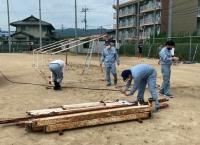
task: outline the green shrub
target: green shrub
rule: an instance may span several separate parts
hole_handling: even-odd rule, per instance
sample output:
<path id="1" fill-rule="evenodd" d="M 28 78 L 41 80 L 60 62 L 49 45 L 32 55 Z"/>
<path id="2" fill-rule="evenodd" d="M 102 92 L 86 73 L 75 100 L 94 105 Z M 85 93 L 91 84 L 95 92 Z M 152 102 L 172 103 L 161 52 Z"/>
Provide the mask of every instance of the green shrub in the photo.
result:
<path id="1" fill-rule="evenodd" d="M 190 51 L 190 43 L 176 43 L 175 50 L 175 56 L 179 57 L 181 61 L 184 61 L 193 60 L 194 54 L 195 54 L 195 50 L 197 45 L 197 43 L 192 43 L 191 46 L 191 54 Z M 143 57 L 148 57 L 148 52 L 150 58 L 157 58 L 156 54 L 157 50 L 160 45 L 160 43 L 158 43 L 151 45 L 147 44 L 143 44 L 143 54 L 142 52 Z M 119 54 L 128 56 L 132 56 L 135 55 L 135 44 L 125 44 L 121 45 L 119 50 Z M 195 61 L 200 61 L 200 43 L 199 46 L 197 49 L 196 54 L 194 60 Z M 150 54 L 149 52 L 149 48 L 151 47 Z"/>

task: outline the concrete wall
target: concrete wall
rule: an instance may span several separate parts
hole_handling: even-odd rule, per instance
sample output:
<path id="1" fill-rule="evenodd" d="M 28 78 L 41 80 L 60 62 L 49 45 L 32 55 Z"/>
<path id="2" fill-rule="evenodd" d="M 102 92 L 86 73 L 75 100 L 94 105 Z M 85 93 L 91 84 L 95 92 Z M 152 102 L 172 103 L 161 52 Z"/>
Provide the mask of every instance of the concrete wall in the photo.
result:
<path id="1" fill-rule="evenodd" d="M 98 40 L 96 44 L 96 41 L 94 44 L 93 53 L 102 53 L 102 52 L 105 47 L 104 43 L 106 42 L 104 41 L 99 41 L 98 43 Z M 78 48 L 78 53 L 88 53 L 89 46 L 88 48 L 83 48 L 83 45 L 79 45 Z M 70 48 L 70 52 L 72 52 L 76 53 L 76 48 L 72 48 L 71 50 Z M 80 41 L 79 44 L 82 43 L 87 42 L 85 41 Z M 91 41 L 90 44 L 88 45 L 91 45 Z"/>
<path id="2" fill-rule="evenodd" d="M 185 33 L 185 34 L 190 33 L 191 35 L 193 31 L 197 30 L 197 17 L 198 1 L 196 0 L 173 0 L 173 7 L 172 14 L 173 12 L 172 23 L 172 34 L 174 31 L 174 34 Z"/>

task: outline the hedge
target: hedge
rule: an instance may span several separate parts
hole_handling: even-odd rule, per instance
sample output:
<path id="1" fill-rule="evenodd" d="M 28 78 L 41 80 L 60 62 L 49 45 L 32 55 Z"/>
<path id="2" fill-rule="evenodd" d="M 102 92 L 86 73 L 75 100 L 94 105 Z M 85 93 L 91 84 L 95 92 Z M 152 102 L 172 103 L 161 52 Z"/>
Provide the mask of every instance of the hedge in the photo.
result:
<path id="1" fill-rule="evenodd" d="M 182 61 L 188 61 L 188 60 L 192 61 L 194 56 L 194 61 L 200 61 L 200 44 L 197 43 L 194 43 L 191 44 L 191 55 L 190 52 L 190 43 L 176 43 L 175 50 L 175 56 L 180 57 L 178 58 Z M 158 43 L 156 44 L 151 45 L 147 44 L 143 44 L 143 54 L 142 52 L 143 57 L 148 57 L 148 52 L 150 58 L 157 58 L 156 54 L 157 50 L 160 45 L 160 43 Z M 131 56 L 135 55 L 135 44 L 125 44 L 121 45 L 119 50 L 119 54 L 129 56 Z M 149 48 L 151 47 L 150 54 L 149 52 Z M 195 53 L 195 49 L 196 51 L 196 55 Z M 196 49 L 196 48 L 197 46 L 197 50 Z M 198 44 L 198 48 L 197 45 Z"/>

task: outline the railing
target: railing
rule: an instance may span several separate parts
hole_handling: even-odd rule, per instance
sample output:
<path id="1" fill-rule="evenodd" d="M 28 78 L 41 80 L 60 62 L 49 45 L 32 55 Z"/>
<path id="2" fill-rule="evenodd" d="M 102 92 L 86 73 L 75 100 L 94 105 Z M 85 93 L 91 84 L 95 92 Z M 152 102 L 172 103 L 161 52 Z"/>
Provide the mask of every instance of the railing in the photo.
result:
<path id="1" fill-rule="evenodd" d="M 135 34 L 131 33 L 127 33 L 125 34 L 121 34 L 119 35 L 121 40 L 127 39 L 131 39 L 131 38 L 135 37 Z"/>
<path id="2" fill-rule="evenodd" d="M 200 6 L 198 7 L 197 16 L 200 17 Z"/>
<path id="3" fill-rule="evenodd" d="M 145 11 L 151 10 L 157 8 L 155 9 L 161 8 L 161 2 L 156 2 L 156 6 L 154 3 L 145 5 L 140 7 L 140 12 Z"/>
<path id="4" fill-rule="evenodd" d="M 119 13 L 119 17 L 127 15 L 130 15 L 134 13 L 135 11 L 135 9 L 128 9 L 130 10 L 120 11 Z"/>
<path id="5" fill-rule="evenodd" d="M 116 19 L 117 17 L 115 12 L 113 15 L 113 19 Z"/>
<path id="6" fill-rule="evenodd" d="M 120 23 L 119 26 L 120 27 L 133 27 L 134 23 L 133 21 L 129 21 L 129 22 Z"/>
<path id="7" fill-rule="evenodd" d="M 152 16 L 151 18 L 147 18 L 143 19 L 140 20 L 140 25 L 150 24 L 154 23 L 154 18 Z M 157 17 L 155 21 L 155 23 L 161 22 L 160 21 L 160 17 Z"/>
<path id="8" fill-rule="evenodd" d="M 135 22 L 131 21 L 127 22 L 119 23 L 119 28 L 126 27 L 134 27 L 135 26 Z M 113 24 L 113 29 L 116 29 L 116 24 Z"/>
<path id="9" fill-rule="evenodd" d="M 197 35 L 200 36 L 200 29 L 197 29 Z"/>
<path id="10" fill-rule="evenodd" d="M 151 32 L 141 32 L 140 34 L 140 38 L 149 38 L 151 34 Z"/>

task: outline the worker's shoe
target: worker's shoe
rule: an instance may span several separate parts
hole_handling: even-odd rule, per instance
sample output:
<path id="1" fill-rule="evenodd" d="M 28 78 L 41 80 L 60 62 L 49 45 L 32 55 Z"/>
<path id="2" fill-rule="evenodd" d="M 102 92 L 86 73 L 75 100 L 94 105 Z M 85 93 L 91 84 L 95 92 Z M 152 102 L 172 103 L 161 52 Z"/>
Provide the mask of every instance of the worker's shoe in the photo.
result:
<path id="1" fill-rule="evenodd" d="M 164 92 L 160 91 L 157 93 L 160 95 L 164 95 Z"/>
<path id="2" fill-rule="evenodd" d="M 151 112 L 156 113 L 160 111 L 160 107 L 155 107 L 157 108 L 153 111 Z"/>
<path id="3" fill-rule="evenodd" d="M 111 84 L 109 83 L 107 84 L 105 85 L 107 86 L 111 86 Z"/>
<path id="4" fill-rule="evenodd" d="M 169 93 L 165 93 L 167 94 L 164 94 L 164 96 L 169 98 L 173 98 L 173 95 Z"/>

